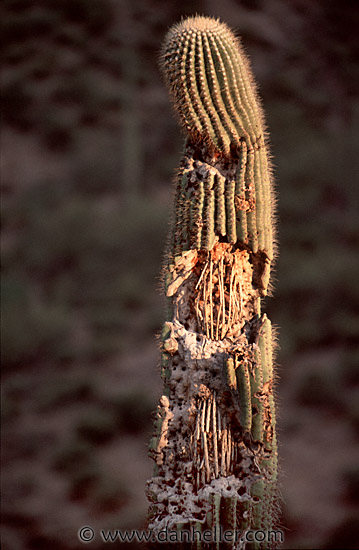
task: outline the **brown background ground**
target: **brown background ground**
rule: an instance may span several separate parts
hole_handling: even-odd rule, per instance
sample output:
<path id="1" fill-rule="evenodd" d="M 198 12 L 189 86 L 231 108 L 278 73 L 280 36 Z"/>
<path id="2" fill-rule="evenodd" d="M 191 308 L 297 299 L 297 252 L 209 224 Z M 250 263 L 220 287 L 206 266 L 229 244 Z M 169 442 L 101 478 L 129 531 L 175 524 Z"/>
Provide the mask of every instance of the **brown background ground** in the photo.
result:
<path id="1" fill-rule="evenodd" d="M 181 2 L 152 0 L 3 0 L 0 10 L 1 32 L 5 42 L 2 82 L 4 107 L 1 149 L 2 165 L 3 276 L 2 280 L 3 426 L 3 550 L 83 549 L 75 534 L 83 524 L 98 528 L 143 528 L 146 511 L 144 485 L 153 468 L 146 455 L 152 416 L 161 390 L 155 337 L 163 319 L 163 304 L 157 291 L 162 252 L 166 238 L 171 179 L 180 157 L 181 139 L 156 67 L 160 43 L 168 27 L 185 14 L 201 13 L 219 16 L 241 34 L 260 86 L 270 130 L 278 192 L 280 258 L 277 265 L 275 297 L 268 300 L 267 312 L 281 330 L 278 361 L 279 430 L 284 508 L 282 521 L 286 534 L 285 548 L 322 549 L 358 548 L 359 453 L 356 444 L 359 429 L 358 380 L 359 291 L 358 236 L 359 101 L 358 96 L 359 64 L 355 41 L 359 24 L 356 1 L 209 0 Z M 98 532 L 91 549 L 103 548 Z"/>

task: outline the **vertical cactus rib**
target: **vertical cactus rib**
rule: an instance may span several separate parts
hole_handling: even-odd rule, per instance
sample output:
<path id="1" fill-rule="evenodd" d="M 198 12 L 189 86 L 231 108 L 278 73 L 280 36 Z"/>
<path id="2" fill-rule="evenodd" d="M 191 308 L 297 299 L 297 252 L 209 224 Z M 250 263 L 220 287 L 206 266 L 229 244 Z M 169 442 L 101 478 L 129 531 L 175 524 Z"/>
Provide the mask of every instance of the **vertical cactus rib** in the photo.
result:
<path id="1" fill-rule="evenodd" d="M 224 530 L 232 531 L 233 535 L 232 540 L 227 542 L 232 542 L 232 545 L 235 540 L 235 532 L 237 528 L 237 497 L 227 497 L 223 499 L 223 503 L 221 515 L 221 523 Z"/>
<path id="2" fill-rule="evenodd" d="M 261 179 L 263 180 L 265 188 L 264 207 L 266 216 L 265 221 L 265 247 L 264 249 L 270 261 L 273 260 L 273 242 L 274 238 L 273 231 L 273 212 L 274 206 L 273 204 L 274 200 L 272 191 L 270 170 L 269 168 L 267 155 L 264 137 L 262 136 L 259 142 L 260 152 L 260 161 Z"/>
<path id="3" fill-rule="evenodd" d="M 246 192 L 246 198 L 249 204 L 251 204 L 253 200 L 254 184 L 254 152 L 253 148 L 248 149 L 247 156 L 246 172 L 245 176 Z M 247 213 L 248 243 L 252 251 L 255 253 L 258 251 L 258 245 L 257 224 L 256 220 L 257 218 L 257 214 L 255 208 L 251 207 Z"/>
<path id="4" fill-rule="evenodd" d="M 245 201 L 246 196 L 245 189 L 245 179 L 247 160 L 247 147 L 246 143 L 243 139 L 240 146 L 238 165 L 236 172 L 236 194 L 241 201 Z M 243 204 L 241 209 L 245 209 Z"/>
<path id="5" fill-rule="evenodd" d="M 193 31 L 190 35 L 190 47 L 188 53 L 188 57 L 187 68 L 188 66 L 187 78 L 189 82 L 189 92 L 192 102 L 196 109 L 197 113 L 205 132 L 213 143 L 221 145 L 217 139 L 218 133 L 216 133 L 216 129 L 213 125 L 208 112 L 208 105 L 206 105 L 206 96 L 201 90 L 200 86 L 203 85 L 203 81 L 197 80 L 202 76 L 200 72 L 197 71 L 198 57 L 196 50 L 198 32 Z M 204 103 L 203 100 L 203 95 L 204 97 Z"/>
<path id="6" fill-rule="evenodd" d="M 266 503 L 266 485 L 264 479 L 261 479 L 254 483 L 251 489 L 251 494 L 253 499 L 253 503 L 251 508 L 251 512 L 253 524 L 253 530 L 258 530 L 266 528 L 264 524 L 265 507 L 264 503 Z M 258 550 L 262 548 L 262 544 L 258 541 L 254 541 L 253 546 L 254 550 Z M 264 545 L 263 550 L 266 548 Z"/>
<path id="7" fill-rule="evenodd" d="M 201 244 L 202 224 L 203 226 L 202 217 L 204 202 L 204 185 L 203 181 L 198 181 L 197 189 L 195 190 L 193 198 L 191 202 L 191 227 L 190 232 L 191 240 L 190 244 L 191 248 L 198 249 L 200 248 Z"/>
<path id="8" fill-rule="evenodd" d="M 266 384 L 273 380 L 273 343 L 272 330 L 271 323 L 266 314 L 263 314 L 263 320 L 259 342 L 259 346 L 262 359 L 263 379 L 263 384 Z"/>
<path id="9" fill-rule="evenodd" d="M 215 187 L 216 209 L 215 217 L 216 225 L 216 230 L 219 235 L 224 236 L 226 235 L 226 216 L 225 193 L 225 178 L 220 174 L 218 174 L 215 181 Z"/>
<path id="10" fill-rule="evenodd" d="M 214 177 L 213 173 L 209 172 L 204 182 L 204 196 L 203 219 L 203 223 L 202 240 L 201 244 L 203 249 L 208 251 L 212 248 L 215 236 L 215 199 L 213 186 L 214 184 Z"/>
<path id="11" fill-rule="evenodd" d="M 236 223 L 235 197 L 235 180 L 231 179 L 226 180 L 225 193 L 226 215 L 226 232 L 229 242 L 234 244 L 237 240 Z"/>
<path id="12" fill-rule="evenodd" d="M 185 210 L 184 203 L 184 185 L 186 185 L 186 176 L 182 170 L 178 175 L 176 189 L 175 212 L 174 239 L 174 256 L 179 255 L 182 251 L 182 235 L 183 227 L 185 222 L 184 215 Z"/>
<path id="13" fill-rule="evenodd" d="M 249 373 L 248 369 L 248 365 L 243 361 L 236 359 L 236 371 L 237 383 L 239 398 L 240 423 L 244 431 L 250 431 L 252 424 L 252 411 L 251 390 Z"/>
<path id="14" fill-rule="evenodd" d="M 209 17 L 195 16 L 183 20 L 170 29 L 164 41 L 161 58 L 161 68 L 180 122 L 187 135 L 179 172 L 175 181 L 174 209 L 169 248 L 164 269 L 165 292 L 168 299 L 168 310 L 161 336 L 161 372 L 164 388 L 157 411 L 154 433 L 148 452 L 155 462 L 154 477 L 148 481 L 149 527 L 154 535 L 165 529 L 187 537 L 196 533 L 181 549 L 214 550 L 222 548 L 241 550 L 275 548 L 269 541 L 251 543 L 238 539 L 238 531 L 272 530 L 276 525 L 277 476 L 278 463 L 275 401 L 273 391 L 273 335 L 270 321 L 260 310 L 269 283 L 273 256 L 273 225 L 274 199 L 263 115 L 252 73 L 240 42 L 226 24 Z M 212 530 L 212 540 L 207 544 L 202 535 Z M 218 538 L 226 530 L 227 540 Z"/>
<path id="15" fill-rule="evenodd" d="M 182 222 L 181 227 L 182 231 L 181 234 L 182 250 L 186 250 L 189 248 L 190 234 L 190 227 L 191 217 L 190 213 L 191 209 L 191 193 L 189 187 L 189 175 L 188 171 L 185 171 L 182 180 L 182 205 L 183 210 L 182 215 Z"/>
<path id="16" fill-rule="evenodd" d="M 269 210 L 265 206 L 265 191 L 266 181 L 262 179 L 261 162 L 261 150 L 255 147 L 253 156 L 254 158 L 253 166 L 254 164 L 253 176 L 255 184 L 256 210 L 256 230 L 258 237 L 258 248 L 261 250 L 265 250 L 266 244 L 266 237 L 267 223 L 266 214 Z"/>
<path id="17" fill-rule="evenodd" d="M 180 59 L 180 73 L 179 77 L 182 85 L 181 90 L 181 94 L 177 94 L 175 85 L 171 88 L 178 103 L 178 107 L 183 113 L 183 118 L 185 125 L 188 130 L 195 131 L 199 133 L 203 132 L 203 127 L 195 108 L 194 108 L 190 92 L 187 81 L 187 76 L 188 72 L 187 67 L 187 56 L 189 55 L 190 43 L 190 38 L 188 34 L 184 34 L 184 40 L 179 45 L 180 49 L 183 44 L 182 55 L 177 56 L 173 54 L 167 59 L 167 65 L 169 82 L 174 83 L 175 84 L 178 77 L 177 68 L 178 59 Z"/>
<path id="18" fill-rule="evenodd" d="M 236 215 L 237 221 L 236 228 L 238 240 L 243 244 L 247 243 L 248 234 L 247 227 L 247 210 L 245 182 L 247 158 L 247 147 L 246 142 L 242 139 L 239 154 L 238 165 L 236 171 L 236 207 L 237 211 Z"/>
<path id="19" fill-rule="evenodd" d="M 253 411 L 251 433 L 254 441 L 258 441 L 263 442 L 264 424 L 264 405 L 260 395 L 260 393 L 263 387 L 263 368 L 262 368 L 260 351 L 258 349 L 255 357 L 254 368 L 252 367 L 250 374 L 250 379 L 252 402 L 252 413 Z"/>

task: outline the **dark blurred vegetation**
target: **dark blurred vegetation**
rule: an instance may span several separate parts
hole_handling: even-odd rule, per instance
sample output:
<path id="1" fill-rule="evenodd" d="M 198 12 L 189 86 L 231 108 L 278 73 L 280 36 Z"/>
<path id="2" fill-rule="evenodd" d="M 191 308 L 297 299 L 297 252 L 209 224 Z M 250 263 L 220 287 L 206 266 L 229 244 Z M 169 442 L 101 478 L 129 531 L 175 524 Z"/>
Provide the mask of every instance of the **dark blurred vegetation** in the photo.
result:
<path id="1" fill-rule="evenodd" d="M 359 427 L 358 389 L 359 283 L 359 196 L 357 185 L 359 170 L 359 54 L 358 47 L 359 9 L 356 1 L 312 0 L 173 1 L 143 0 L 3 0 L 1 4 L 3 130 L 2 135 L 2 334 L 4 458 L 3 496 L 6 550 L 77 549 L 76 531 L 84 524 L 118 528 L 143 526 L 146 505 L 141 487 L 151 469 L 145 453 L 160 384 L 154 336 L 163 321 L 163 303 L 158 293 L 161 261 L 167 233 L 171 181 L 180 156 L 181 138 L 158 73 L 157 62 L 161 41 L 168 27 L 183 15 L 201 13 L 220 17 L 239 32 L 251 60 L 266 112 L 278 193 L 278 237 L 279 247 L 274 298 L 268 301 L 267 310 L 280 329 L 279 361 L 281 382 L 277 388 L 284 413 L 281 420 L 284 470 L 305 445 L 304 418 L 321 415 L 324 433 L 334 421 L 342 423 L 348 448 Z M 332 498 L 332 507 L 341 509 L 334 522 L 318 529 L 321 516 L 309 527 L 298 511 L 311 506 L 291 489 L 290 478 L 283 482 L 288 501 L 283 518 L 289 548 L 332 548 L 345 528 L 345 548 L 354 548 L 359 541 L 356 492 L 358 470 L 353 449 L 344 460 L 334 461 L 327 483 L 339 488 Z M 291 440 L 297 437 L 297 451 L 290 454 Z M 130 476 L 141 475 L 137 488 Z M 321 465 L 312 464 L 313 473 Z"/>

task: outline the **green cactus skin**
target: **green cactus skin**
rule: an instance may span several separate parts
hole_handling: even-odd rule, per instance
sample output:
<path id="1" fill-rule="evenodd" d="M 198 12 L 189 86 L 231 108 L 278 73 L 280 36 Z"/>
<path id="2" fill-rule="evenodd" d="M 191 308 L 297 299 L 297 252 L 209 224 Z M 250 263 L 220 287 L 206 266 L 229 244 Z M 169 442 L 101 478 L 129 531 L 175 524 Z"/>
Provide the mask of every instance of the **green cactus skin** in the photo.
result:
<path id="1" fill-rule="evenodd" d="M 237 39 L 226 25 L 209 17 L 196 17 L 181 22 L 170 30 L 164 43 L 163 56 L 163 71 L 182 123 L 189 135 L 200 141 L 204 141 L 229 155 L 231 143 L 237 143 L 243 138 L 254 143 L 262 132 L 263 117 L 259 107 L 256 91 L 247 60 Z"/>
<path id="2" fill-rule="evenodd" d="M 164 274 L 165 290 L 168 300 L 168 316 L 161 334 L 161 370 L 164 386 L 149 454 L 156 462 L 155 475 L 148 483 L 148 496 L 150 501 L 149 528 L 155 533 L 165 528 L 187 535 L 192 530 L 204 534 L 208 529 L 215 534 L 224 529 L 232 531 L 232 538 L 222 542 L 214 536 L 213 542 L 193 541 L 170 546 L 174 548 L 208 549 L 275 548 L 275 544 L 268 541 L 250 544 L 238 538 L 236 530 L 271 530 L 276 526 L 278 465 L 275 406 L 273 391 L 274 340 L 270 321 L 261 311 L 261 300 L 268 292 L 272 262 L 275 256 L 274 233 L 274 196 L 263 115 L 249 64 L 238 39 L 226 25 L 212 18 L 199 16 L 186 19 L 170 29 L 164 42 L 161 59 L 161 67 L 180 122 L 186 134 L 184 153 L 175 183 L 174 213 Z"/>
<path id="3" fill-rule="evenodd" d="M 273 258 L 273 211 L 274 199 L 266 143 L 264 119 L 252 74 L 246 57 L 238 40 L 224 23 L 205 17 L 197 17 L 179 23 L 170 30 L 164 44 L 162 55 L 162 70 L 173 100 L 180 122 L 188 134 L 192 143 L 202 145 L 205 141 L 209 150 L 231 160 L 236 159 L 234 177 L 228 181 L 225 189 L 227 234 L 229 241 L 235 243 L 237 239 L 251 247 L 253 253 L 263 249 L 271 262 Z M 235 185 L 235 206 L 232 196 L 233 185 Z M 236 210 L 237 232 L 233 227 Z"/>
<path id="4" fill-rule="evenodd" d="M 239 398 L 240 420 L 240 424 L 244 431 L 250 431 L 252 426 L 252 398 L 251 391 L 250 378 L 247 364 L 244 362 L 237 362 L 236 360 L 237 366 L 236 371 L 237 383 Z"/>

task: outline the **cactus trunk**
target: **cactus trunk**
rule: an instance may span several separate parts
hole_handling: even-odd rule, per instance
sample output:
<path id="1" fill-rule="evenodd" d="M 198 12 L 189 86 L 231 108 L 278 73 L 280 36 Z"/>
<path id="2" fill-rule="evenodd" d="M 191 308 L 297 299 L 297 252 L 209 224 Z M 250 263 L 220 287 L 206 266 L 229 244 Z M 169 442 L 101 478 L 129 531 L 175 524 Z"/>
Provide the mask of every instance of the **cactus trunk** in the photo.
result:
<path id="1" fill-rule="evenodd" d="M 249 65 L 238 40 L 225 24 L 208 17 L 194 17 L 181 22 L 169 31 L 163 46 L 162 69 L 180 121 L 187 134 L 182 161 L 175 183 L 174 215 L 164 273 L 168 310 L 161 337 L 163 392 L 158 408 L 155 432 L 150 445 L 150 453 L 156 464 L 154 477 L 148 482 L 148 496 L 150 501 L 149 526 L 155 534 L 164 529 L 190 534 L 190 541 L 178 545 L 182 548 L 271 548 L 269 539 L 249 543 L 237 537 L 239 532 L 270 531 L 275 525 L 277 502 L 277 450 L 275 426 L 276 421 L 273 391 L 273 335 L 270 321 L 261 311 L 261 300 L 267 295 L 274 252 L 274 197 L 263 117 Z M 212 533 L 212 538 L 202 537 L 205 531 Z"/>

